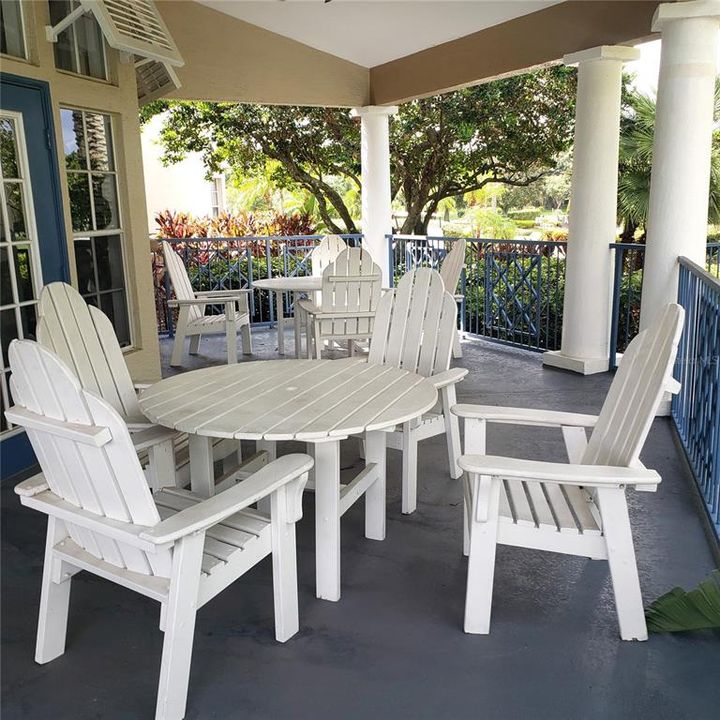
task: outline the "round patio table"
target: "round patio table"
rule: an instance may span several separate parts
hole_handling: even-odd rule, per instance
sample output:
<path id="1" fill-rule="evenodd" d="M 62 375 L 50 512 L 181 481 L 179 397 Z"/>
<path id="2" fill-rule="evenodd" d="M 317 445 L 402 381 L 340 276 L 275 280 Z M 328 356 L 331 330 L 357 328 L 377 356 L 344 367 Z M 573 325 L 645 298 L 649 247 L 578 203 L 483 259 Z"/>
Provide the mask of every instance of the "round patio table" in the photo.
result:
<path id="1" fill-rule="evenodd" d="M 369 364 L 359 357 L 339 360 L 278 360 L 247 362 L 191 371 L 162 380 L 142 392 L 139 399 L 141 411 L 152 422 L 188 433 L 192 491 L 206 497 L 214 492 L 212 438 L 255 440 L 274 457 L 276 441 L 291 440 L 306 442 L 315 459 L 316 549 L 316 585 L 318 598 L 340 600 L 340 517 L 364 494 L 366 499 L 365 534 L 369 539 L 384 540 L 385 533 L 386 430 L 424 414 L 436 404 L 437 391 L 426 378 L 395 367 Z M 346 486 L 340 485 L 340 440 L 362 432 L 365 437 L 365 468 Z"/>
<path id="2" fill-rule="evenodd" d="M 258 280 L 253 282 L 254 287 L 275 293 L 277 341 L 279 354 L 285 355 L 284 340 L 284 330 L 285 320 L 283 312 L 283 294 L 290 291 L 293 296 L 293 316 L 295 339 L 295 357 L 300 358 L 300 321 L 299 316 L 295 311 L 296 303 L 300 295 L 322 290 L 322 277 L 306 276 L 291 277 L 277 276 L 272 278 Z"/>

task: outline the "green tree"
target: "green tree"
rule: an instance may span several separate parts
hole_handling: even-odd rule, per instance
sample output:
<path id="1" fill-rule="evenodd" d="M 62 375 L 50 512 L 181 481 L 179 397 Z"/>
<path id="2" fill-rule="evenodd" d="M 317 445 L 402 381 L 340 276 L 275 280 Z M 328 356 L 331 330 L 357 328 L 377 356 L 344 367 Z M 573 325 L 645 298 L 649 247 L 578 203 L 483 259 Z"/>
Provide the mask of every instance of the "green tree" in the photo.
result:
<path id="1" fill-rule="evenodd" d="M 621 118 L 618 190 L 618 219 L 623 224 L 622 241 L 633 242 L 639 229 L 644 241 L 649 205 L 653 141 L 655 128 L 656 102 L 654 97 L 642 93 L 628 85 L 626 78 L 623 94 L 623 113 Z M 716 130 L 713 135 L 712 146 L 711 175 L 709 193 L 709 219 L 711 223 L 720 223 L 720 132 Z M 715 96 L 715 118 L 720 120 L 720 83 L 716 83 Z"/>
<path id="2" fill-rule="evenodd" d="M 408 215 L 399 231 L 425 233 L 432 216 L 444 201 L 480 189 L 492 182 L 515 186 L 526 186 L 554 169 L 557 156 L 569 147 L 572 140 L 576 71 L 563 67 L 552 67 L 405 104 L 391 121 L 392 198 L 404 206 Z M 242 177 L 267 176 L 268 161 L 276 161 L 268 178 L 279 188 L 308 191 L 316 200 L 318 214 L 329 231 L 356 232 L 357 195 L 360 189 L 360 123 L 341 108 L 284 107 L 223 103 L 158 101 L 143 108 L 142 120 L 161 110 L 168 110 L 161 137 L 167 162 L 177 161 L 190 151 L 202 152 L 210 173 L 227 164 Z"/>

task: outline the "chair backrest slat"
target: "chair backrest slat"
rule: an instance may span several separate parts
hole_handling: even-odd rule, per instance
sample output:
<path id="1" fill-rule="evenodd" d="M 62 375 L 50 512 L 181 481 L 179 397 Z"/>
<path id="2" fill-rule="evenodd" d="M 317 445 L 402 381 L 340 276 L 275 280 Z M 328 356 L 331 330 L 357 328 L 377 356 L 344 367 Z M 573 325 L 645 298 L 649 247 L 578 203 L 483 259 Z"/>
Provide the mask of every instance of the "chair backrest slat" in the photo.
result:
<path id="1" fill-rule="evenodd" d="M 150 526 L 159 522 L 160 518 L 135 451 L 126 425 L 115 409 L 102 398 L 83 388 L 71 369 L 53 352 L 32 341 L 13 341 L 9 353 L 13 397 L 17 405 L 33 412 L 58 421 L 110 429 L 111 440 L 99 448 L 55 435 L 51 431 L 28 430 L 28 435 L 51 491 L 69 503 L 97 515 L 118 521 Z M 172 562 L 169 553 L 156 553 L 151 555 L 95 531 L 89 531 L 70 522 L 68 528 L 71 537 L 86 551 L 111 564 L 145 574 L 156 574 L 169 577 Z"/>
<path id="2" fill-rule="evenodd" d="M 44 286 L 39 305 L 40 316 L 37 331 L 38 340 L 45 347 L 56 353 L 75 373 L 84 388 L 97 393 L 113 406 L 128 422 L 142 422 L 144 418 L 139 408 L 134 386 L 111 322 L 98 308 L 88 305 L 75 289 L 65 283 L 57 282 Z"/>
<path id="3" fill-rule="evenodd" d="M 450 364 L 457 310 L 457 305 L 452 295 L 446 291 L 440 274 L 428 268 L 419 268 L 408 272 L 402 277 L 393 293 L 388 293 L 381 298 L 377 311 L 369 351 L 368 361 L 377 364 L 388 364 L 415 372 L 427 377 L 447 370 Z"/>
<path id="4" fill-rule="evenodd" d="M 162 244 L 165 263 L 165 269 L 169 274 L 170 280 L 177 299 L 182 300 L 193 300 L 195 296 L 187 270 L 181 258 L 167 241 L 163 241 Z M 189 306 L 189 320 L 197 319 L 203 315 L 198 306 Z"/>
<path id="5" fill-rule="evenodd" d="M 639 455 L 659 406 L 669 387 L 684 319 L 684 310 L 679 304 L 668 304 L 654 324 L 636 336 L 624 353 L 582 460 L 585 464 L 602 464 L 620 466 L 635 466 L 639 461 Z"/>
<path id="6" fill-rule="evenodd" d="M 381 292 L 381 268 L 374 263 L 370 254 L 361 248 L 347 248 L 330 264 L 323 270 L 321 309 L 327 312 L 373 312 L 377 307 Z M 369 317 L 362 318 L 346 318 L 335 320 L 322 320 L 321 329 L 322 334 L 349 335 L 370 335 L 373 319 Z"/>
<path id="7" fill-rule="evenodd" d="M 463 269 L 465 265 L 466 240 L 462 239 L 454 240 L 451 250 L 446 256 L 440 268 L 440 274 L 445 284 L 445 288 L 451 295 L 455 295 L 457 291 L 457 286 Z"/>

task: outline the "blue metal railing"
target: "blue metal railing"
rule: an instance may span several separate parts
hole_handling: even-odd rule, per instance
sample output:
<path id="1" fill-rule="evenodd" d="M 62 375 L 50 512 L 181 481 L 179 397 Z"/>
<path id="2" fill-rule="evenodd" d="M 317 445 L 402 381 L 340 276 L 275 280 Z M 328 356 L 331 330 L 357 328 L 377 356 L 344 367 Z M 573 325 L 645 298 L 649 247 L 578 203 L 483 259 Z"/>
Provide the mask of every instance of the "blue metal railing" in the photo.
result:
<path id="1" fill-rule="evenodd" d="M 617 354 L 623 352 L 629 343 L 639 331 L 640 311 L 645 251 L 645 244 L 613 243 L 609 247 L 613 254 L 614 274 L 612 301 L 609 364 L 610 369 L 615 369 L 617 365 Z M 706 270 L 715 277 L 720 277 L 720 243 L 708 243 L 706 254 Z"/>
<path id="2" fill-rule="evenodd" d="M 467 243 L 465 268 L 460 278 L 460 291 L 464 297 L 460 308 L 459 327 L 466 332 L 494 341 L 537 351 L 559 349 L 561 339 L 566 242 L 464 238 Z M 432 236 L 388 235 L 387 240 L 394 281 L 411 268 L 423 265 L 439 268 L 453 242 L 461 238 Z"/>
<path id="3" fill-rule="evenodd" d="M 680 343 L 675 375 L 682 385 L 681 391 L 672 400 L 672 416 L 714 530 L 720 541 L 720 281 L 707 271 L 685 258 L 680 258 L 678 301 L 686 310 L 685 324 Z"/>
<path id="4" fill-rule="evenodd" d="M 310 254 L 323 235 L 304 235 L 300 236 L 253 236 L 229 238 L 192 238 L 167 240 L 182 257 L 195 290 L 216 290 L 253 288 L 255 280 L 276 276 L 304 276 L 310 274 Z M 175 315 L 167 306 L 167 301 L 170 297 L 170 283 L 164 268 L 161 251 L 156 249 L 152 257 L 157 322 L 160 334 L 174 335 Z M 250 310 L 253 323 L 262 325 L 275 322 L 275 306 L 269 299 L 268 294 L 255 289 L 250 296 Z M 361 243 L 362 235 L 356 234 L 341 235 L 350 246 Z M 289 312 L 291 299 L 289 292 L 285 298 L 285 307 Z"/>

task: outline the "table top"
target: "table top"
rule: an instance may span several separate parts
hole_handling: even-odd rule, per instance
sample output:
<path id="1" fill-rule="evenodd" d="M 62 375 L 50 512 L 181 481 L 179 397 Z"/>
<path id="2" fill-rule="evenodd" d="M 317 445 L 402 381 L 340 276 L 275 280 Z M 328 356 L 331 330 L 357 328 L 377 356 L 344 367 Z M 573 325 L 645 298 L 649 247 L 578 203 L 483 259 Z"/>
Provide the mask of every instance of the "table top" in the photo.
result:
<path id="1" fill-rule="evenodd" d="M 151 421 L 183 432 L 213 437 L 260 440 L 295 440 L 315 442 L 342 438 L 365 431 L 385 429 L 419 416 L 431 409 L 437 401 L 437 391 L 426 378 L 395 367 L 369 364 L 361 357 L 337 360 L 265 360 L 206 368 L 177 375 L 160 381 L 141 393 L 139 400 L 141 410 Z"/>
<path id="2" fill-rule="evenodd" d="M 318 276 L 296 276 L 292 277 L 278 276 L 270 278 L 257 280 L 253 281 L 253 286 L 262 289 L 280 291 L 308 292 L 322 289 L 322 278 Z"/>

